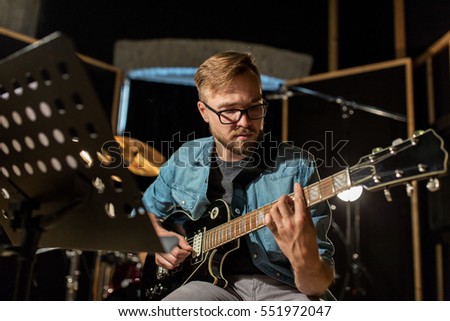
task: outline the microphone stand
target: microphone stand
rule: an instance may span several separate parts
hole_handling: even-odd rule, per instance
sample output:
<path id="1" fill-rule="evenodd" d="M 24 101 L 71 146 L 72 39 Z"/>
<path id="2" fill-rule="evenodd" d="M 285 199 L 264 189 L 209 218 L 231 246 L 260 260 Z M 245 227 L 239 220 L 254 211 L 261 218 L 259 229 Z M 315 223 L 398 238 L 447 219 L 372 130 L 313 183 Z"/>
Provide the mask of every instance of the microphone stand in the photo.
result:
<path id="1" fill-rule="evenodd" d="M 347 292 L 350 300 L 366 299 L 368 292 L 363 281 L 364 277 L 371 286 L 373 282 L 372 278 L 365 266 L 362 262 L 360 256 L 360 210 L 359 201 L 355 200 L 355 211 L 353 216 L 351 210 L 352 202 L 348 201 L 346 203 L 346 217 L 347 221 L 346 238 L 346 243 L 348 247 L 348 262 L 350 269 L 351 284 L 348 284 L 348 278 L 347 278 L 343 288 L 342 298 L 342 300 Z"/>
<path id="2" fill-rule="evenodd" d="M 266 95 L 266 99 L 270 100 L 285 99 L 296 96 L 307 95 L 316 97 L 330 103 L 334 103 L 340 106 L 343 113 L 342 116 L 345 119 L 350 117 L 354 112 L 354 110 L 360 110 L 380 116 L 407 123 L 407 116 L 400 114 L 386 111 L 380 108 L 365 104 L 362 104 L 345 98 L 340 96 L 334 96 L 317 91 L 302 87 L 281 85 L 278 94 L 272 94 Z"/>

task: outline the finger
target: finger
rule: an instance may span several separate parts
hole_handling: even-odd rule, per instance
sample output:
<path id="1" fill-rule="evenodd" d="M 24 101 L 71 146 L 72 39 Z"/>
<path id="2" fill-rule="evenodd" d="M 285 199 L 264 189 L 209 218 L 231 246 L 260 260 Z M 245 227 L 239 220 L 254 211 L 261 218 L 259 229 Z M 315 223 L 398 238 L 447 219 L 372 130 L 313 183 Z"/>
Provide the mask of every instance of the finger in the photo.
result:
<path id="1" fill-rule="evenodd" d="M 264 223 L 269 229 L 272 233 L 276 233 L 277 232 L 277 228 L 275 223 L 270 213 L 267 213 L 264 218 Z"/>
<path id="2" fill-rule="evenodd" d="M 270 213 L 271 222 L 277 226 L 281 225 L 283 220 L 283 217 L 280 210 L 280 200 L 277 201 L 277 202 L 272 205 L 271 209 L 269 215 Z"/>
<path id="3" fill-rule="evenodd" d="M 180 239 L 179 237 L 179 241 L 178 246 L 182 249 L 189 252 L 192 251 L 193 248 L 192 247 L 185 238 L 181 237 Z"/>
<path id="4" fill-rule="evenodd" d="M 306 208 L 306 201 L 303 190 L 302 186 L 298 183 L 295 183 L 294 186 L 294 204 L 296 208 Z"/>
<path id="5" fill-rule="evenodd" d="M 155 257 L 155 261 L 156 265 L 160 266 L 167 269 L 172 269 L 176 266 L 175 262 L 171 262 L 169 257 L 168 256 L 164 254 L 156 253 Z"/>
<path id="6" fill-rule="evenodd" d="M 190 252 L 186 255 L 187 254 L 182 254 L 179 252 L 175 253 L 177 254 L 175 256 L 174 253 L 170 252 L 172 253 L 164 254 L 162 256 L 165 261 L 165 262 L 169 263 L 171 268 L 178 266 L 186 259 L 189 254 L 190 256 Z"/>
<path id="7" fill-rule="evenodd" d="M 280 197 L 279 202 L 279 209 L 281 216 L 285 218 L 290 216 L 293 214 L 294 204 L 291 198 L 287 195 L 284 195 Z"/>
<path id="8" fill-rule="evenodd" d="M 300 184 L 296 183 L 294 186 L 294 201 L 297 212 L 301 215 L 296 215 L 296 220 L 297 222 L 301 222 L 306 220 L 312 227 L 313 223 L 312 218 L 310 212 L 302 186 Z"/>
<path id="9" fill-rule="evenodd" d="M 164 253 L 162 252 L 156 253 L 160 255 L 159 256 L 161 262 L 167 262 L 174 265 L 178 264 L 180 260 L 182 260 L 188 255 L 185 253 L 191 253 L 181 249 L 177 246 L 176 246 L 169 251 L 171 252 Z"/>
<path id="10" fill-rule="evenodd" d="M 289 206 L 289 207 L 293 212 L 295 209 L 294 197 L 288 197 L 286 201 L 287 206 Z"/>

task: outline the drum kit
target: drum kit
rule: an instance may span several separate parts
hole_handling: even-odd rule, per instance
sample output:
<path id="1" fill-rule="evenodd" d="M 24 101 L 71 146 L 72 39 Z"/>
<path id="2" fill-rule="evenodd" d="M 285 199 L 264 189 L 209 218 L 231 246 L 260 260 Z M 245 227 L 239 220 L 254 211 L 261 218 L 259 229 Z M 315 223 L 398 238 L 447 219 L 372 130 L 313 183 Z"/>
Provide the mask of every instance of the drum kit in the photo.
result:
<path id="1" fill-rule="evenodd" d="M 140 293 L 139 295 L 141 276 L 146 253 L 133 253 L 111 252 L 97 251 L 94 264 L 92 291 L 92 300 L 140 300 Z M 166 160 L 164 156 L 154 148 L 139 140 L 130 137 L 122 136 L 113 136 L 120 147 L 120 152 L 123 158 L 123 162 L 132 173 L 136 175 L 148 177 L 155 177 L 159 175 L 159 170 L 161 166 Z M 78 287 L 78 277 L 80 273 L 78 269 L 79 261 L 79 257 L 82 253 L 82 251 L 68 251 L 69 265 L 69 273 L 66 277 L 66 283 L 67 287 L 66 296 L 66 300 L 75 300 Z"/>

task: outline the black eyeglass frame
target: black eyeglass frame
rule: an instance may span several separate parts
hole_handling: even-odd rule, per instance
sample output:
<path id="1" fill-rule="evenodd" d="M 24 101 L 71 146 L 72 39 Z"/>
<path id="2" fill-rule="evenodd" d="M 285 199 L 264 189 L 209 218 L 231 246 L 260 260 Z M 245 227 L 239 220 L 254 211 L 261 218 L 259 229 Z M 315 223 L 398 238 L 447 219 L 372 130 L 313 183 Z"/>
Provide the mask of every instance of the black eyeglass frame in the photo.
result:
<path id="1" fill-rule="evenodd" d="M 245 113 L 249 119 L 254 120 L 256 120 L 261 119 L 265 117 L 267 113 L 267 109 L 269 105 L 267 101 L 263 100 L 263 103 L 251 106 L 245 109 L 229 109 L 221 111 L 218 111 L 213 108 L 203 101 L 201 100 L 199 101 L 208 109 L 214 113 L 218 116 L 220 122 L 225 125 L 235 124 L 235 123 L 239 122 L 242 117 L 243 114 Z M 237 111 L 241 112 L 237 120 L 232 122 L 223 122 L 222 119 L 221 114 L 225 112 L 229 112 L 232 111 Z M 248 112 L 251 109 L 256 107 L 260 107 L 261 106 L 265 107 L 264 108 L 264 112 L 262 116 L 260 117 L 255 118 L 250 116 Z"/>

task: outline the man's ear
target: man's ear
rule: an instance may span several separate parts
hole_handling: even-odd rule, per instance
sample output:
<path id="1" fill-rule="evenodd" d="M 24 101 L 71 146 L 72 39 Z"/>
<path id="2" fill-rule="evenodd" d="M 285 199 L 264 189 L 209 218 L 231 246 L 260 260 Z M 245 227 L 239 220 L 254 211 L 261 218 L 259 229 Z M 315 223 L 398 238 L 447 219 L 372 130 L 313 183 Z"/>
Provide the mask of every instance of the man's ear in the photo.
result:
<path id="1" fill-rule="evenodd" d="M 202 117 L 206 123 L 209 123 L 209 112 L 208 114 L 207 110 L 202 102 L 198 101 L 197 104 L 198 109 Z"/>

